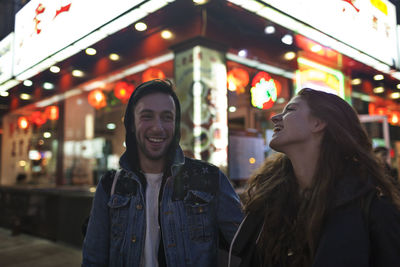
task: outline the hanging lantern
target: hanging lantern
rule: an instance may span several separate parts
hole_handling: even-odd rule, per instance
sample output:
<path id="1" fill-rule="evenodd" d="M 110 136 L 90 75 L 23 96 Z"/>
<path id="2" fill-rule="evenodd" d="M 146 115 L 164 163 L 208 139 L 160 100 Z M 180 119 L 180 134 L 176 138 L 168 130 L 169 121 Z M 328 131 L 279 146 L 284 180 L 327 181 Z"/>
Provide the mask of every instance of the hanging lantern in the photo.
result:
<path id="1" fill-rule="evenodd" d="M 265 72 L 260 72 L 252 79 L 252 87 L 250 91 L 251 95 L 251 102 L 254 107 L 261 109 L 268 109 L 272 107 L 276 101 L 279 94 L 281 90 L 281 86 L 280 83 L 271 78 L 269 74 Z"/>
<path id="2" fill-rule="evenodd" d="M 114 95 L 123 103 L 127 103 L 127 102 L 129 99 L 134 90 L 134 86 L 133 85 L 123 81 L 121 81 L 117 83 L 114 89 Z"/>
<path id="3" fill-rule="evenodd" d="M 36 111 L 32 113 L 30 117 L 31 122 L 32 122 L 39 127 L 43 125 L 47 121 L 47 117 L 46 114 L 39 111 Z"/>
<path id="4" fill-rule="evenodd" d="M 18 126 L 19 128 L 24 130 L 28 128 L 29 124 L 29 123 L 28 119 L 24 116 L 20 117 L 18 119 Z"/>
<path id="5" fill-rule="evenodd" d="M 241 68 L 234 68 L 227 73 L 228 90 L 232 91 L 236 91 L 238 94 L 243 93 L 244 93 L 244 88 L 248 85 L 249 81 L 249 75 L 247 71 Z"/>
<path id="6" fill-rule="evenodd" d="M 98 109 L 102 108 L 106 106 L 106 97 L 102 90 L 97 89 L 92 91 L 91 91 L 88 96 L 88 101 L 90 105 L 97 109 Z"/>
<path id="7" fill-rule="evenodd" d="M 46 114 L 48 119 L 51 120 L 58 120 L 59 116 L 59 108 L 56 106 L 47 106 L 45 110 L 45 114 Z"/>
<path id="8" fill-rule="evenodd" d="M 156 79 L 165 79 L 165 77 L 166 77 L 164 73 L 161 69 L 155 68 L 150 68 L 143 72 L 142 77 L 142 82 L 145 82 Z"/>

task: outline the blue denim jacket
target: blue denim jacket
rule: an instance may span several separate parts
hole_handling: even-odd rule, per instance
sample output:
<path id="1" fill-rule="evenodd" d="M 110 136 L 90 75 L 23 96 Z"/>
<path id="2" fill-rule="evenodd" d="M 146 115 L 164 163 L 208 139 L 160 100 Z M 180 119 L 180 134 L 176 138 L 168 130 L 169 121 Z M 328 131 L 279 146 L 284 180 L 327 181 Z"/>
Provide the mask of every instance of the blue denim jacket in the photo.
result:
<path id="1" fill-rule="evenodd" d="M 241 211 L 239 199 L 227 178 L 219 169 L 215 179 L 215 185 L 212 192 L 208 192 L 200 186 L 187 186 L 183 197 L 178 200 L 174 194 L 176 187 L 177 172 L 186 164 L 181 151 L 171 169 L 172 176 L 166 179 L 163 190 L 159 213 L 160 224 L 167 266 L 171 267 L 190 266 L 217 266 L 217 255 L 220 237 L 223 237 L 229 245 L 243 217 Z M 138 176 L 130 171 L 124 169 L 121 173 L 132 187 L 137 189 L 124 194 L 114 193 L 111 197 L 106 192 L 101 182 L 98 185 L 94 199 L 86 236 L 83 245 L 83 259 L 82 266 L 140 266 L 142 259 L 142 251 L 144 247 L 146 222 L 145 209 L 145 192 Z M 206 174 L 211 165 L 199 161 L 195 161 Z M 189 181 L 196 177 L 186 177 Z"/>

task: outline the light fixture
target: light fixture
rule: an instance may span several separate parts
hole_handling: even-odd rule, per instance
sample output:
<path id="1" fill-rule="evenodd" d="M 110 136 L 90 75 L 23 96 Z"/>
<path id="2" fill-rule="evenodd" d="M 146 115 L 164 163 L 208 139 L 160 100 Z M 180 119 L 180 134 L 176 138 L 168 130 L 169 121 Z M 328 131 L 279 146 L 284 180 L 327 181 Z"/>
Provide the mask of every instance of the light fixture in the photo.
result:
<path id="1" fill-rule="evenodd" d="M 228 108 L 229 112 L 233 112 L 232 113 L 236 111 L 238 109 L 234 106 L 231 106 Z"/>
<path id="2" fill-rule="evenodd" d="M 9 96 L 9 92 L 5 91 L 1 91 L 0 94 L 0 96 L 5 97 Z"/>
<path id="3" fill-rule="evenodd" d="M 49 70 L 53 73 L 59 73 L 60 72 L 60 68 L 57 66 L 51 66 Z"/>
<path id="4" fill-rule="evenodd" d="M 51 137 L 51 133 L 49 132 L 44 132 L 43 135 L 43 137 L 47 139 Z"/>
<path id="5" fill-rule="evenodd" d="M 256 163 L 256 159 L 254 157 L 250 157 L 249 160 L 250 165 L 251 164 L 255 164 Z"/>
<path id="6" fill-rule="evenodd" d="M 275 33 L 275 27 L 271 25 L 267 26 L 266 26 L 264 30 L 265 33 L 267 34 L 271 34 Z"/>
<path id="7" fill-rule="evenodd" d="M 239 51 L 238 54 L 240 57 L 246 57 L 248 53 L 249 52 L 245 49 L 243 49 Z"/>
<path id="8" fill-rule="evenodd" d="M 121 58 L 120 57 L 119 55 L 115 53 L 111 53 L 109 56 L 109 59 L 113 61 L 117 61 Z"/>
<path id="9" fill-rule="evenodd" d="M 394 92 L 392 93 L 391 93 L 390 97 L 393 99 L 399 99 L 400 97 L 400 92 Z"/>
<path id="10" fill-rule="evenodd" d="M 108 128 L 106 129 L 112 130 L 116 129 L 116 125 L 113 123 L 108 123 L 106 127 Z"/>
<path id="11" fill-rule="evenodd" d="M 210 0 L 192 0 L 195 5 L 201 5 L 205 4 Z"/>
<path id="12" fill-rule="evenodd" d="M 43 88 L 47 90 L 51 90 L 54 89 L 54 84 L 48 82 L 44 82 L 46 83 L 43 83 Z"/>
<path id="13" fill-rule="evenodd" d="M 84 76 L 84 72 L 80 70 L 76 70 L 78 69 L 72 71 L 72 76 L 77 77 L 83 77 Z"/>
<path id="14" fill-rule="evenodd" d="M 373 90 L 373 92 L 377 94 L 382 93 L 385 91 L 384 87 L 380 86 L 381 87 L 375 87 Z"/>
<path id="15" fill-rule="evenodd" d="M 284 59 L 287 60 L 291 60 L 295 58 L 296 57 L 296 53 L 292 51 L 288 51 L 290 52 L 286 52 L 284 55 Z"/>
<path id="16" fill-rule="evenodd" d="M 97 53 L 96 49 L 90 47 L 85 50 L 85 51 L 87 55 L 95 55 Z"/>
<path id="17" fill-rule="evenodd" d="M 361 80 L 360 78 L 354 78 L 356 79 L 352 79 L 351 84 L 354 85 L 360 85 L 362 81 Z"/>
<path id="18" fill-rule="evenodd" d="M 161 37 L 164 39 L 171 39 L 173 36 L 172 32 L 168 30 L 163 30 L 161 33 Z"/>
<path id="19" fill-rule="evenodd" d="M 322 46 L 317 44 L 315 46 L 314 44 L 311 48 L 311 51 L 315 53 L 316 53 L 322 50 Z"/>
<path id="20" fill-rule="evenodd" d="M 400 83 L 398 84 L 397 84 L 396 88 L 399 89 L 400 89 Z"/>
<path id="21" fill-rule="evenodd" d="M 23 93 L 21 94 L 20 95 L 20 99 L 24 100 L 28 100 L 32 98 L 31 97 L 29 94 Z"/>
<path id="22" fill-rule="evenodd" d="M 26 86 L 29 87 L 33 85 L 33 82 L 30 80 L 26 80 L 22 83 Z"/>
<path id="23" fill-rule="evenodd" d="M 283 36 L 281 40 L 284 44 L 291 45 L 293 44 L 293 36 L 289 34 L 287 34 Z"/>
<path id="24" fill-rule="evenodd" d="M 139 22 L 134 25 L 136 26 L 134 26 L 137 31 L 145 31 L 147 29 L 147 25 L 146 24 L 142 22 Z"/>
<path id="25" fill-rule="evenodd" d="M 383 78 L 385 77 L 381 74 L 378 74 L 374 76 L 373 79 L 377 81 L 385 79 Z"/>

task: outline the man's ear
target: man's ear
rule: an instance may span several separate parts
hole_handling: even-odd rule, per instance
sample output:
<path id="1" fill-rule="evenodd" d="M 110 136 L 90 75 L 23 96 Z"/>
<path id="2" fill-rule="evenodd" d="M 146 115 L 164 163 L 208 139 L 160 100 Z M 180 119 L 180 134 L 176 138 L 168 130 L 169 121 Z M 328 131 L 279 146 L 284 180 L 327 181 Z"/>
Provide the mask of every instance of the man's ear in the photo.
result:
<path id="1" fill-rule="evenodd" d="M 314 118 L 313 121 L 313 132 L 315 133 L 320 132 L 324 130 L 325 130 L 325 128 L 327 124 L 326 122 L 318 118 Z"/>

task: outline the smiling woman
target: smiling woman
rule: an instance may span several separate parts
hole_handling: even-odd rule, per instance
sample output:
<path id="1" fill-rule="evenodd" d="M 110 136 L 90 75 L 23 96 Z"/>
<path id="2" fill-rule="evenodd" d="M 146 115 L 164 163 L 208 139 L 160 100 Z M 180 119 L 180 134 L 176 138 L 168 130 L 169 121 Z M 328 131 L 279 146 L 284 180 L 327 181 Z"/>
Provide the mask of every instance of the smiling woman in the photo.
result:
<path id="1" fill-rule="evenodd" d="M 400 193 L 385 175 L 381 166 L 372 153 L 372 145 L 353 108 L 338 96 L 310 89 L 303 89 L 287 104 L 282 113 L 273 116 L 274 130 L 270 146 L 281 153 L 267 159 L 250 180 L 244 205 L 247 216 L 239 229 L 230 251 L 243 259 L 240 266 L 398 266 L 400 257 Z"/>

